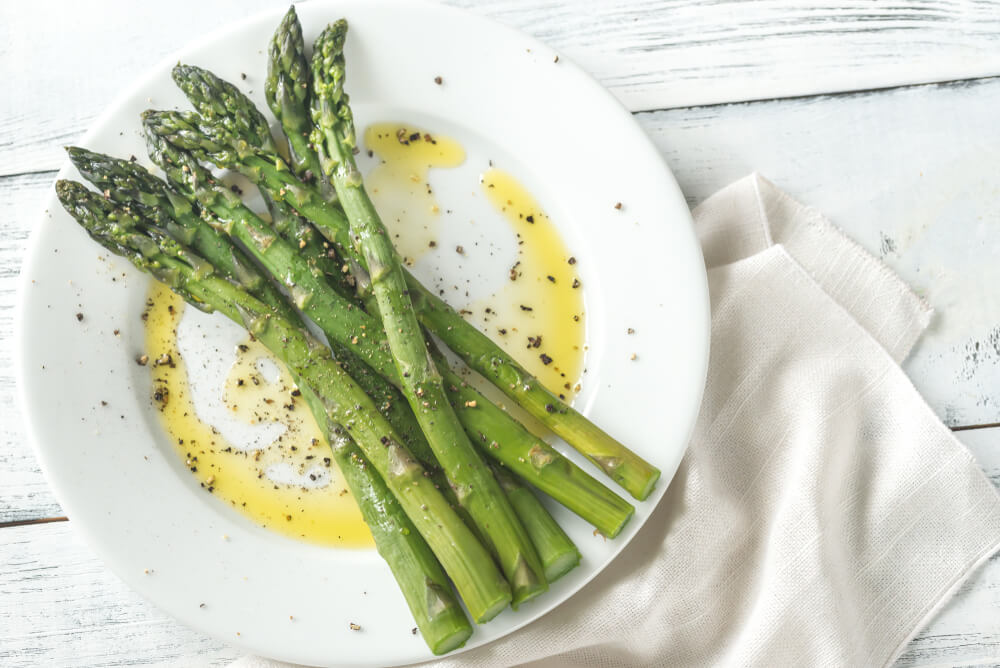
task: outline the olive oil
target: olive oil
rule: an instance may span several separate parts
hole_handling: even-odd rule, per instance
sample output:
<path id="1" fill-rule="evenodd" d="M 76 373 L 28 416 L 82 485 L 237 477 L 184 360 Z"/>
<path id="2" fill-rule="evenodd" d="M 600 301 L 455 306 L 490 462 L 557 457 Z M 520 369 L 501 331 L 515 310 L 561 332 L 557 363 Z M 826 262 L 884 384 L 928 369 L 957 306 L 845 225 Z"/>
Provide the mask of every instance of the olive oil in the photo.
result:
<path id="1" fill-rule="evenodd" d="M 457 141 L 440 135 L 433 135 L 422 129 L 395 123 L 378 123 L 368 127 L 364 134 L 364 145 L 382 160 L 365 178 L 366 187 L 378 207 L 379 214 L 391 234 L 393 243 L 406 264 L 412 264 L 432 248 L 442 221 L 441 209 L 428 182 L 430 168 L 456 167 L 465 161 L 465 150 Z"/>
<path id="2" fill-rule="evenodd" d="M 293 538 L 328 546 L 371 547 L 372 538 L 311 414 L 286 371 L 261 344 L 247 337 L 235 350 L 235 359 L 218 397 L 233 420 L 257 428 L 258 439 L 238 447 L 198 416 L 178 340 L 178 327 L 184 314 L 185 302 L 160 283 L 153 284 L 146 313 L 146 355 L 153 382 L 153 399 L 163 426 L 178 455 L 206 493 L 235 508 L 261 526 Z M 498 291 L 472 304 L 452 304 L 538 378 L 549 389 L 569 401 L 579 390 L 585 354 L 584 288 L 578 274 L 576 260 L 536 199 L 508 172 L 492 167 L 478 177 L 483 196 L 508 224 L 517 241 Z M 434 247 L 446 219 L 427 178 L 432 168 L 456 168 L 466 160 L 466 150 L 456 140 L 401 123 L 379 123 L 366 128 L 363 144 L 381 160 L 366 177 L 366 185 L 405 263 L 412 264 Z M 526 421 L 536 429 L 545 429 L 530 419 Z"/>
<path id="3" fill-rule="evenodd" d="M 512 259 L 506 283 L 498 293 L 470 309 L 480 320 L 480 328 L 539 379 L 546 388 L 568 401 L 576 394 L 583 369 L 585 349 L 585 331 L 583 286 L 577 271 L 577 260 L 570 253 L 555 226 L 532 195 L 510 173 L 491 167 L 481 178 L 482 188 L 489 201 L 505 217 L 518 238 L 517 257 Z"/>
<path id="4" fill-rule="evenodd" d="M 162 424 L 180 458 L 205 491 L 249 517 L 253 522 L 283 535 L 321 545 L 355 547 L 372 546 L 371 536 L 310 412 L 301 398 L 294 395 L 294 385 L 284 367 L 275 361 L 260 343 L 248 339 L 239 345 L 221 399 L 236 418 L 248 425 L 270 423 L 280 427 L 274 440 L 249 449 L 239 449 L 214 428 L 200 420 L 192 399 L 187 370 L 178 348 L 177 329 L 186 307 L 183 300 L 157 281 L 150 292 L 146 314 L 146 352 L 153 382 L 153 398 Z"/>

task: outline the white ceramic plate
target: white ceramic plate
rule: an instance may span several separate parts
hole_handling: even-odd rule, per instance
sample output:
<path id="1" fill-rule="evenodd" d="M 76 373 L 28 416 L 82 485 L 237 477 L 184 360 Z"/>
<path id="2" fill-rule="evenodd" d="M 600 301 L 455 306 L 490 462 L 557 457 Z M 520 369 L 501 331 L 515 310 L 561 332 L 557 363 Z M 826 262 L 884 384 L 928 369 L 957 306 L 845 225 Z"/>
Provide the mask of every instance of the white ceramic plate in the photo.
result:
<path id="1" fill-rule="evenodd" d="M 558 507 L 555 512 L 583 552 L 583 562 L 543 597 L 478 628 L 466 649 L 503 637 L 562 603 L 610 563 L 640 529 L 663 494 L 683 454 L 698 411 L 707 363 L 709 314 L 705 274 L 687 206 L 666 164 L 628 112 L 585 73 L 538 41 L 476 16 L 438 6 L 358 2 L 310 2 L 297 8 L 309 43 L 327 22 L 345 15 L 352 27 L 347 49 L 348 85 L 360 127 L 380 119 L 414 122 L 457 138 L 465 145 L 473 170 L 491 157 L 515 175 L 542 203 L 577 259 L 586 290 L 588 375 L 576 407 L 664 471 L 659 485 L 617 540 L 595 538 L 590 527 Z M 143 346 L 142 310 L 149 279 L 118 258 L 98 261 L 104 254 L 63 211 L 53 195 L 33 236 L 24 268 L 19 320 L 19 377 L 29 429 L 47 477 L 76 527 L 115 573 L 161 608 L 188 625 L 254 653 L 305 664 L 394 665 L 430 658 L 387 568 L 373 550 L 324 549 L 285 538 L 255 526 L 201 490 L 172 449 L 149 404 L 149 372 L 133 363 Z M 261 107 L 266 44 L 282 13 L 273 11 L 229 28 L 170 58 L 115 102 L 80 143 L 117 156 L 144 155 L 137 116 L 145 108 L 188 107 L 168 75 L 177 60 L 204 66 L 243 86 Z M 473 274 L 454 260 L 416 268 L 418 274 L 442 273 L 450 279 Z M 452 209 L 475 206 L 471 189 L 453 188 L 446 201 Z M 496 268 L 476 263 L 475 274 L 504 276 L 510 259 L 501 257 Z M 79 178 L 69 166 L 58 177 Z M 602 476 L 574 453 L 577 463 Z"/>

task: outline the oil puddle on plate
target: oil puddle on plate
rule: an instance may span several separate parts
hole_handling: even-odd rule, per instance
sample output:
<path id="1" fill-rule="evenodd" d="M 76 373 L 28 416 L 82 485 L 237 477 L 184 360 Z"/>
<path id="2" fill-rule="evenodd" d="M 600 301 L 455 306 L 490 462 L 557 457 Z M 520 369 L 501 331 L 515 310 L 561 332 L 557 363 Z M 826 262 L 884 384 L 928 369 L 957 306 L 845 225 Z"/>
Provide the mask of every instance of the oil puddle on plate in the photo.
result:
<path id="1" fill-rule="evenodd" d="M 584 369 L 586 330 L 583 287 L 577 269 L 577 260 L 540 203 L 499 160 L 469 153 L 461 142 L 432 129 L 388 121 L 367 127 L 359 160 L 370 193 L 406 264 L 418 277 L 537 376 L 551 390 L 570 401 L 579 390 Z M 153 382 L 153 402 L 177 454 L 205 491 L 258 524 L 285 536 L 329 546 L 370 547 L 371 537 L 318 428 L 286 370 L 240 327 L 217 315 L 208 315 L 190 307 L 161 284 L 153 285 L 145 310 L 147 363 Z M 534 432 L 541 426 L 519 414 Z"/>

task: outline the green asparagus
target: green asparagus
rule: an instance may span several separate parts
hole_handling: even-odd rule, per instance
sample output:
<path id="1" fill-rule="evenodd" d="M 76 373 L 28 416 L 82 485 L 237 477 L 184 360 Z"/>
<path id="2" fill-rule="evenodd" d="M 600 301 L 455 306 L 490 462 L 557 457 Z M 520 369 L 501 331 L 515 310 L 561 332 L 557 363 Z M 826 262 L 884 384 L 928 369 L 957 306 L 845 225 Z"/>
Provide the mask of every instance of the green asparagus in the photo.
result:
<path id="1" fill-rule="evenodd" d="M 519 405 L 589 459 L 633 496 L 641 500 L 647 498 L 660 476 L 660 471 L 595 425 L 545 387 L 519 363 L 403 269 L 406 285 L 414 309 L 421 323 L 436 335 L 470 367 L 481 374 Z M 349 223 L 338 203 L 330 202 L 317 187 L 299 179 L 281 155 L 252 144 L 221 125 L 195 115 L 181 112 L 161 112 L 156 131 L 168 142 L 191 152 L 197 159 L 240 172 L 276 199 L 284 200 L 313 223 L 358 274 L 358 292 L 370 305 L 375 305 L 365 273 L 365 260 L 353 241 Z"/>
<path id="2" fill-rule="evenodd" d="M 488 400 L 471 387 L 465 387 L 448 369 L 438 366 L 455 393 L 461 384 L 463 397 L 453 399 L 452 406 L 463 407 L 470 404 L 484 406 L 491 414 L 480 419 L 479 412 L 459 411 L 458 415 L 471 438 L 480 445 L 497 442 L 490 438 L 485 439 L 486 429 L 481 422 L 488 419 L 503 436 L 499 441 L 521 443 L 521 451 L 534 453 L 530 461 L 545 461 L 548 475 L 559 469 L 560 476 L 539 475 L 536 469 L 517 471 L 522 478 L 549 494 L 591 523 L 607 536 L 615 537 L 633 513 L 633 508 L 606 489 L 525 429 L 505 412 L 487 406 Z M 280 58 L 272 47 L 269 72 L 286 71 L 300 86 L 312 80 L 308 70 L 303 68 L 305 58 L 300 29 L 292 7 L 275 33 L 271 46 L 281 44 Z M 353 270 L 329 276 L 331 284 L 342 296 L 356 289 L 355 278 L 358 272 L 355 264 Z M 286 132 L 290 135 L 301 131 L 303 125 L 301 109 L 295 108 L 285 113 L 276 111 Z M 195 107 L 199 109 L 210 106 L 210 102 L 198 99 L 205 90 L 224 87 L 224 81 L 212 86 L 185 86 L 184 90 Z M 296 104 L 301 105 L 304 95 L 294 96 L 276 96 L 272 103 L 286 109 Z M 328 249 L 319 250 L 317 243 L 301 246 L 300 254 L 308 258 L 324 255 Z M 253 105 L 245 96 L 239 103 L 228 105 L 238 113 L 253 116 L 239 111 Z M 252 145 L 255 140 L 253 131 L 244 131 L 239 137 Z M 198 78 L 209 79 L 215 76 L 207 71 L 199 71 Z M 166 116 L 165 121 L 181 124 L 185 119 Z M 563 476 L 574 481 L 572 485 L 561 484 L 559 479 Z M 314 228 L 302 220 L 307 230 L 302 235 L 311 234 Z M 387 358 L 378 368 L 386 372 L 389 366 Z M 246 127 L 251 124 L 230 123 L 226 127 Z M 369 303 L 369 310 L 377 312 L 377 304 Z M 540 459 L 536 454 L 540 451 L 546 452 L 546 457 Z M 189 118 L 186 124 L 191 128 L 196 121 Z M 495 449 L 488 454 L 496 455 Z"/>
<path id="3" fill-rule="evenodd" d="M 215 274 L 212 264 L 172 238 L 152 221 L 138 221 L 138 214 L 130 212 L 73 182 L 59 181 L 56 190 L 63 205 L 97 242 L 168 285 L 187 301 L 204 310 L 217 311 L 246 327 L 314 393 L 325 415 L 335 447 L 338 439 L 352 439 L 375 469 L 440 562 L 477 622 L 485 622 L 500 612 L 510 600 L 510 587 L 496 568 L 486 551 L 453 510 L 364 392 L 334 361 L 329 350 L 301 327 L 240 287 Z M 424 585 L 431 618 L 436 620 L 448 603 L 445 587 Z M 455 640 L 462 635 L 458 630 L 449 636 Z M 457 621 L 452 613 L 449 624 Z"/>
<path id="4" fill-rule="evenodd" d="M 516 478 L 503 468 L 498 466 L 493 468 L 495 476 L 521 518 L 538 552 L 544 568 L 546 578 L 551 584 L 577 566 L 580 561 L 580 553 L 574 543 L 547 511 L 532 491 L 519 483 Z"/>
<path id="5" fill-rule="evenodd" d="M 378 474 L 367 462 L 351 439 L 340 436 L 335 438 L 322 405 L 314 393 L 296 378 L 304 397 L 327 438 L 336 462 L 372 533 L 376 548 L 390 566 L 428 646 L 438 655 L 463 645 L 472 630 L 439 564 L 425 541 L 407 517 Z M 68 150 L 72 161 L 81 173 L 116 200 L 142 212 L 142 217 L 153 220 L 155 225 L 173 229 L 169 234 L 176 240 L 190 239 L 194 250 L 212 264 L 215 271 L 241 286 L 291 322 L 301 325 L 296 312 L 243 252 L 180 204 L 187 201 L 175 197 L 177 209 L 163 209 L 171 193 L 164 183 L 137 164 L 71 146 Z M 95 215 L 110 216 L 115 209 L 90 201 L 94 197 L 69 184 L 60 187 L 60 198 L 76 207 L 89 207 Z"/>
<path id="6" fill-rule="evenodd" d="M 427 350 L 422 330 L 414 312 L 407 292 L 400 262 L 384 226 L 368 196 L 353 158 L 354 128 L 347 96 L 343 91 L 344 65 L 342 51 L 347 22 L 339 21 L 322 32 L 315 45 L 312 64 L 313 84 L 313 120 L 318 129 L 312 135 L 324 175 L 333 185 L 346 214 L 359 251 L 363 256 L 403 391 L 437 459 L 456 492 L 461 503 L 470 513 L 480 531 L 491 543 L 512 589 L 514 607 L 543 593 L 547 588 L 544 571 L 530 538 L 496 480 L 470 442 L 447 397 L 441 376 Z"/>
<path id="7" fill-rule="evenodd" d="M 320 175 L 321 171 L 317 156 L 309 146 L 309 136 L 313 127 L 308 104 L 311 80 L 310 66 L 305 54 L 305 47 L 300 24 L 293 4 L 283 18 L 269 44 L 267 75 L 264 88 L 267 103 L 288 137 L 292 167 L 296 174 L 308 181 Z"/>
<path id="8" fill-rule="evenodd" d="M 459 410 L 458 415 L 466 424 L 467 431 L 479 436 L 496 432 L 502 424 L 507 429 L 498 431 L 505 437 L 488 441 L 504 443 L 504 448 L 490 448 L 486 451 L 530 482 L 555 480 L 564 477 L 575 484 L 539 487 L 578 513 L 611 538 L 615 536 L 633 513 L 632 507 L 594 481 L 549 446 L 541 447 L 539 441 L 504 412 L 478 396 L 457 405 L 477 405 L 481 410 Z M 353 351 L 381 374 L 399 384 L 399 376 L 380 323 L 330 292 L 303 267 L 303 258 L 272 241 L 257 254 L 274 276 L 281 277 L 292 294 L 312 295 L 291 278 L 303 274 L 311 283 L 309 290 L 320 292 L 319 299 L 302 299 L 304 311 L 314 319 L 330 340 L 350 343 Z M 227 231 L 240 233 L 254 251 L 256 238 L 271 240 L 274 235 L 268 235 L 265 225 L 224 188 L 212 182 L 211 175 L 198 164 L 189 153 L 158 139 L 166 126 L 191 127 L 190 116 L 177 112 L 160 112 L 146 115 L 150 153 L 177 188 L 186 189 L 189 195 L 224 218 L 233 222 Z M 467 393 L 471 390 L 452 383 L 449 387 L 456 387 Z M 549 465 L 552 460 L 559 460 L 559 466 Z M 246 223 L 250 231 L 246 231 L 241 223 Z"/>

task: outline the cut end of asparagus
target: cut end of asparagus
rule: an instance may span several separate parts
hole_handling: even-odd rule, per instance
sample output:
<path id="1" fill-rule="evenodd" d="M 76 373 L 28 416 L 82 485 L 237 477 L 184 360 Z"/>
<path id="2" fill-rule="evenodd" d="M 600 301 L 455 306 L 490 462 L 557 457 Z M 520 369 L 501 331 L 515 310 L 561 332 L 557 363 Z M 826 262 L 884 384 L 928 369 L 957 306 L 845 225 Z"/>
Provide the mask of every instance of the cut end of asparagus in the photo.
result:
<path id="1" fill-rule="evenodd" d="M 450 634 L 439 639 L 432 644 L 426 637 L 425 639 L 433 654 L 440 656 L 447 653 L 464 646 L 468 639 L 472 634 L 473 630 L 471 626 L 466 626 L 454 629 Z"/>
<path id="2" fill-rule="evenodd" d="M 580 564 L 581 558 L 579 552 L 574 551 L 562 554 L 557 558 L 550 562 L 545 564 L 545 575 L 550 584 L 554 582 L 572 570 Z"/>
<path id="3" fill-rule="evenodd" d="M 588 423 L 583 427 L 619 452 L 615 455 L 606 455 L 592 454 L 586 455 L 613 480 L 638 500 L 645 500 L 652 491 L 661 475 L 660 471 L 633 452 L 623 446 L 592 424 Z M 567 411 L 565 418 L 572 422 L 582 423 L 586 420 L 577 413 Z"/>
<path id="4" fill-rule="evenodd" d="M 652 469 L 644 480 L 645 484 L 642 486 L 637 487 L 637 493 L 635 498 L 641 501 L 645 500 L 650 495 L 661 476 L 659 469 L 653 468 Z"/>
<path id="5" fill-rule="evenodd" d="M 478 615 L 473 614 L 473 618 L 476 624 L 482 625 L 490 621 L 506 609 L 511 602 L 510 598 L 503 598 L 498 600 L 490 606 L 486 608 Z"/>
<path id="6" fill-rule="evenodd" d="M 472 628 L 450 589 L 445 591 L 436 583 L 427 578 L 426 601 L 426 619 L 423 624 L 418 624 L 426 642 L 434 654 L 443 654 L 463 645 L 472 633 Z"/>
<path id="7" fill-rule="evenodd" d="M 607 527 L 600 529 L 601 533 L 608 538 L 614 538 L 618 536 L 622 530 L 628 523 L 634 515 L 635 508 L 630 505 L 626 511 L 626 513 L 618 524 L 613 526 Z"/>

